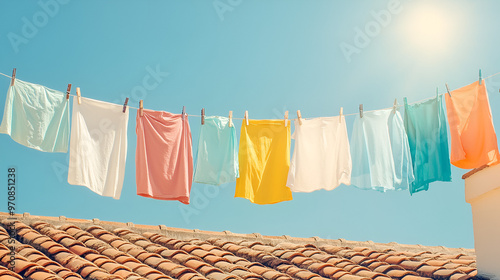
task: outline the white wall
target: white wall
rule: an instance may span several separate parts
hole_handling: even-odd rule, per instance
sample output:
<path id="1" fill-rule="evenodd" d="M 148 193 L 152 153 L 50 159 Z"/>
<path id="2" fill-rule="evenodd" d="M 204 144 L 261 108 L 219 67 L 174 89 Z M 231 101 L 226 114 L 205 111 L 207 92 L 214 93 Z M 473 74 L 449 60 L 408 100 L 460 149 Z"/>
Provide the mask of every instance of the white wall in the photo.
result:
<path id="1" fill-rule="evenodd" d="M 496 165 L 482 170 L 465 179 L 465 189 L 466 201 L 471 204 L 473 217 L 475 248 L 477 259 L 478 275 L 485 276 L 494 279 L 500 279 L 500 165 Z"/>

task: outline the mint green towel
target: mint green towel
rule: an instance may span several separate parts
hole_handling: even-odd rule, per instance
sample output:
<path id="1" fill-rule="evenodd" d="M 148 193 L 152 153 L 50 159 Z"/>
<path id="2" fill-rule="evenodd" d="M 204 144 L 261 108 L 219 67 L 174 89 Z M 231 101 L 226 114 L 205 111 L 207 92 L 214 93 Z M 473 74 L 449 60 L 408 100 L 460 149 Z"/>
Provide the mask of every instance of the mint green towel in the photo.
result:
<path id="1" fill-rule="evenodd" d="M 209 116 L 205 118 L 205 124 L 201 128 L 196 160 L 194 179 L 195 182 L 204 184 L 217 185 L 235 181 L 237 177 L 239 177 L 238 156 L 237 140 L 236 135 L 236 130 L 234 126 L 229 127 L 229 119 L 225 117 Z"/>
<path id="2" fill-rule="evenodd" d="M 409 143 L 412 160 L 415 179 L 410 187 L 410 194 L 428 189 L 429 183 L 436 181 L 443 181 L 447 182 L 451 181 L 451 171 L 450 158 L 448 146 L 446 119 L 442 104 L 442 96 L 441 96 L 419 103 L 408 105 L 405 97 L 405 117 L 404 121 Z"/>
<path id="3" fill-rule="evenodd" d="M 69 103 L 66 99 L 65 94 L 61 92 L 47 88 L 43 86 L 26 82 L 16 79 L 14 86 L 9 87 L 6 100 L 3 118 L 0 128 L 0 133 L 8 134 L 15 141 L 27 147 L 46 152 L 67 152 L 70 128 L 69 123 Z"/>

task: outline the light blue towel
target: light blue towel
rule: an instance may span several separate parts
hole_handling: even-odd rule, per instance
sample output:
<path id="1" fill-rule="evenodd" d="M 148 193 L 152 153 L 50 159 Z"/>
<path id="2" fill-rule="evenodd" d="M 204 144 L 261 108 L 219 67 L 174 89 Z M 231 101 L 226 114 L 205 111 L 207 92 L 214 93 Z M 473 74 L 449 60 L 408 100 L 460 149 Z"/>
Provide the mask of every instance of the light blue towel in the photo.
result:
<path id="1" fill-rule="evenodd" d="M 410 194 L 428 189 L 429 183 L 436 181 L 451 181 L 451 168 L 448 144 L 446 120 L 442 104 L 442 96 L 416 104 L 408 105 L 405 97 L 405 117 L 404 121 L 409 143 L 412 158 L 415 181 L 410 185 Z"/>
<path id="2" fill-rule="evenodd" d="M 353 167 L 352 171 L 351 184 L 363 189 L 373 189 L 378 191 L 397 190 L 408 189 L 409 185 L 413 182 L 414 178 L 409 147 L 403 121 L 399 112 L 390 109 L 370 112 L 365 112 L 362 118 L 358 115 L 355 120 L 351 140 L 351 152 Z"/>
<path id="3" fill-rule="evenodd" d="M 16 79 L 14 85 L 9 87 L 6 100 L 4 113 L 2 122 L 0 126 L 0 133 L 9 134 L 13 140 L 25 146 L 42 151 L 49 152 L 67 152 L 70 128 L 69 123 L 69 103 L 66 99 L 65 94 L 61 92 L 47 88 L 43 86 L 26 82 Z"/>
<path id="4" fill-rule="evenodd" d="M 234 181 L 239 177 L 238 156 L 237 140 L 236 135 L 236 130 L 234 126 L 229 127 L 229 119 L 225 117 L 211 116 L 205 118 L 205 123 L 201 127 L 196 159 L 194 178 L 194 182 L 214 185 L 218 185 Z"/>

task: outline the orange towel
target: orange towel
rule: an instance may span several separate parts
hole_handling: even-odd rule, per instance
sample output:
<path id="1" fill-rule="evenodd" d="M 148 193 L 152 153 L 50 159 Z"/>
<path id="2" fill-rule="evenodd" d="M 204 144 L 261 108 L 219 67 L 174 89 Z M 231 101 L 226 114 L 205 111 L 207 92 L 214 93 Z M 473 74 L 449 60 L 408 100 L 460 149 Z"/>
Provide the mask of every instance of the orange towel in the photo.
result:
<path id="1" fill-rule="evenodd" d="M 450 155 L 452 164 L 460 168 L 467 169 L 477 168 L 483 165 L 492 163 L 498 161 L 499 157 L 499 153 L 497 143 L 497 139 L 494 128 L 485 84 L 483 80 L 480 86 L 478 81 L 451 92 L 452 97 L 445 93 L 448 120 L 451 138 L 451 146 Z"/>

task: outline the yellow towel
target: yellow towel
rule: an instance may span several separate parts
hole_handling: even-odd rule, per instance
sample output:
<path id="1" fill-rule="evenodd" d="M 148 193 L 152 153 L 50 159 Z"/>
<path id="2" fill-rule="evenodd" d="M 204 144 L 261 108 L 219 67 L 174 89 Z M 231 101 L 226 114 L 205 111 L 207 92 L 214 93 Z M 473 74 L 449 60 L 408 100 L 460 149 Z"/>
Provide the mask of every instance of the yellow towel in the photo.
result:
<path id="1" fill-rule="evenodd" d="M 235 197 L 240 197 L 248 199 L 252 202 L 258 204 L 271 204 L 285 201 L 292 200 L 292 193 L 286 184 L 290 163 L 290 122 L 285 126 L 285 120 L 249 120 L 249 126 L 244 119 L 242 124 L 239 149 L 239 155 L 240 177 L 237 179 Z"/>

